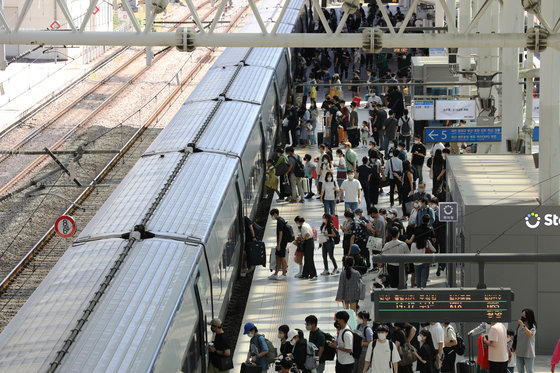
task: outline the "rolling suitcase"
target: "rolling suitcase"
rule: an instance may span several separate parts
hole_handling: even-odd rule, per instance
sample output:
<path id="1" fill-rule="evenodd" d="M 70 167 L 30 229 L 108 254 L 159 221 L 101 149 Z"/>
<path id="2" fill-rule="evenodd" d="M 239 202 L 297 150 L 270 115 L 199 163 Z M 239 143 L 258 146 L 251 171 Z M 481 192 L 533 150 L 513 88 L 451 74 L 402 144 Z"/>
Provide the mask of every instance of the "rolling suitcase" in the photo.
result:
<path id="1" fill-rule="evenodd" d="M 358 127 L 352 127 L 354 128 L 350 128 L 347 130 L 348 136 L 348 140 L 352 145 L 352 147 L 356 147 L 359 146 L 360 142 L 360 131 Z"/>
<path id="2" fill-rule="evenodd" d="M 266 250 L 264 242 L 260 241 L 247 241 L 248 255 L 248 261 L 247 259 L 248 264 L 254 266 L 259 265 L 266 266 Z"/>
<path id="3" fill-rule="evenodd" d="M 472 343 L 473 337 L 469 335 L 469 359 L 468 361 L 460 362 L 457 363 L 457 373 L 476 373 L 477 367 L 476 361 L 473 360 L 473 341 Z"/>
<path id="4" fill-rule="evenodd" d="M 251 364 L 244 362 L 241 366 L 240 372 L 243 373 L 261 373 L 263 368 L 257 365 Z"/>

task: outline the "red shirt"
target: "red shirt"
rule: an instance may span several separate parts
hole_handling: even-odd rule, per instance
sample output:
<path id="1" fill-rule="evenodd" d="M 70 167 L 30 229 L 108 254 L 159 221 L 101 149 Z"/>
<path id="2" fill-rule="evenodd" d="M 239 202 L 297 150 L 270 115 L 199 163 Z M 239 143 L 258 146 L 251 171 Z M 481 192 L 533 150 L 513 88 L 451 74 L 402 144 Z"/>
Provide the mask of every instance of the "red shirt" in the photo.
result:
<path id="1" fill-rule="evenodd" d="M 477 344 L 478 342 L 478 347 L 477 364 L 480 365 L 480 369 L 485 370 L 489 370 L 488 348 L 483 342 L 484 336 L 485 335 L 481 335 L 478 339 Z"/>

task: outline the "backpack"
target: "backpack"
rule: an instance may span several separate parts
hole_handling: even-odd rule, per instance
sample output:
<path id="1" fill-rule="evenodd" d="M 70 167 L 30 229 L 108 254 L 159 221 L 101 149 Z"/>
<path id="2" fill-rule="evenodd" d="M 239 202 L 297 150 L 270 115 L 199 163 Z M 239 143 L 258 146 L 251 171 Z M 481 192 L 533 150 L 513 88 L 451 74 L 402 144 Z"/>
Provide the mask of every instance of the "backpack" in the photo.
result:
<path id="1" fill-rule="evenodd" d="M 410 118 L 406 118 L 406 123 L 403 116 L 402 121 L 402 126 L 401 131 L 404 136 L 406 136 L 410 135 L 411 129 L 409 121 L 410 121 Z"/>
<path id="2" fill-rule="evenodd" d="M 466 348 L 463 338 L 457 334 L 456 336 L 457 340 L 457 345 L 453 347 L 456 353 L 456 354 L 461 356 L 464 355 Z"/>
<path id="3" fill-rule="evenodd" d="M 296 239 L 295 238 L 294 232 L 292 226 L 286 223 L 284 219 L 282 219 L 284 224 L 283 234 L 285 235 L 285 241 L 288 242 L 292 242 Z"/>
<path id="4" fill-rule="evenodd" d="M 271 364 L 275 362 L 277 355 L 278 357 L 278 352 L 276 348 L 272 343 L 272 342 L 264 337 L 264 335 L 262 335 L 265 340 L 268 350 L 267 354 L 265 355 L 267 360 L 268 364 Z"/>
<path id="5" fill-rule="evenodd" d="M 350 331 L 353 335 L 353 343 L 351 356 L 356 360 L 359 360 L 362 350 L 362 346 L 363 338 L 360 332 L 354 330 L 344 329 L 342 337 L 343 341 L 342 341 L 344 344 L 344 333 L 346 333 L 346 331 Z"/>
<path id="6" fill-rule="evenodd" d="M 325 344 L 323 353 L 321 357 L 321 360 L 328 361 L 332 361 L 335 359 L 336 353 L 336 349 L 333 348 L 329 346 L 330 342 L 334 341 L 335 339 L 330 333 L 326 333 L 322 331 L 321 331 L 323 334 L 325 338 Z"/>
<path id="7" fill-rule="evenodd" d="M 294 156 L 290 156 L 291 159 L 292 157 L 295 161 L 295 164 L 293 168 L 294 175 L 297 177 L 304 177 L 305 175 L 304 167 L 302 162 L 300 158 Z"/>
<path id="8" fill-rule="evenodd" d="M 275 169 L 275 172 L 276 176 L 284 176 L 287 172 L 289 168 L 289 165 L 285 156 L 283 155 L 282 155 L 279 160 L 285 159 L 286 161 L 283 160 L 282 163 L 278 164 Z"/>
<path id="9" fill-rule="evenodd" d="M 338 244 L 340 244 L 340 235 L 339 231 L 335 228 L 333 226 L 333 228 L 335 235 L 333 238 L 333 241 L 335 245 Z"/>
<path id="10" fill-rule="evenodd" d="M 317 368 L 318 366 L 318 360 L 317 356 L 318 352 L 318 347 L 317 349 L 316 345 L 311 342 L 307 341 L 306 348 L 306 356 L 304 364 L 304 368 L 309 370 L 313 370 Z"/>
<path id="11" fill-rule="evenodd" d="M 393 357 L 394 344 L 392 341 L 388 340 L 386 341 L 389 343 L 390 351 L 390 357 L 389 366 L 391 370 L 392 372 L 393 370 L 393 364 L 392 355 Z M 372 350 L 371 357 L 370 361 L 373 361 L 373 355 L 376 344 L 378 340 L 376 339 L 372 341 Z"/>
<path id="12" fill-rule="evenodd" d="M 406 343 L 398 348 L 398 351 L 401 359 L 398 363 L 399 366 L 406 366 L 410 365 L 416 361 L 418 360 L 414 354 L 414 347 L 412 347 L 410 343 Z"/>

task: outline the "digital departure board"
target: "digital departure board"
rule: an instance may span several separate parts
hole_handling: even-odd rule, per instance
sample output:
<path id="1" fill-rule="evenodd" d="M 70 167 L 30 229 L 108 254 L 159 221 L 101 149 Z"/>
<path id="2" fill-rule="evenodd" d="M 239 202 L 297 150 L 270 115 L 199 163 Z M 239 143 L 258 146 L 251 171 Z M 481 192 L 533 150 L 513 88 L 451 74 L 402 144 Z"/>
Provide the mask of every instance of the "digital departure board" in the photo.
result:
<path id="1" fill-rule="evenodd" d="M 441 321 L 464 322 L 511 322 L 511 302 L 514 296 L 510 289 L 499 289 L 495 288 L 482 290 L 468 288 L 434 288 L 432 289 L 406 289 L 402 290 L 392 289 L 375 289 L 371 295 L 374 306 L 374 321 L 379 322 L 420 322 Z"/>

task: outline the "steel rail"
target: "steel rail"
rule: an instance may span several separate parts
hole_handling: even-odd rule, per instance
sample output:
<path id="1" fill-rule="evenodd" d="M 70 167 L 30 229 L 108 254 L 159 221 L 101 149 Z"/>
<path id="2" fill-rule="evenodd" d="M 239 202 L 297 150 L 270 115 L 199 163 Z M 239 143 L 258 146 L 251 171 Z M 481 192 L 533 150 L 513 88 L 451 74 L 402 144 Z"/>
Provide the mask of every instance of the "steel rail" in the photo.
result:
<path id="1" fill-rule="evenodd" d="M 122 65 L 117 68 L 106 77 L 85 93 L 71 103 L 46 122 L 41 125 L 28 135 L 21 141 L 10 149 L 9 153 L 0 156 L 0 163 L 4 161 L 20 149 L 47 128 L 52 125 L 71 110 L 84 99 L 106 83 L 145 54 L 145 49 L 136 54 Z M 151 66 L 145 66 L 143 69 L 128 80 L 107 98 L 54 144 L 49 147 L 49 149 L 57 149 L 71 136 L 79 129 L 93 118 L 127 88 L 138 78 L 144 74 Z M 38 165 L 45 160 L 48 156 L 41 156 L 37 158 L 11 180 L 0 188 L 0 194 L 4 194 L 22 178 L 29 173 Z M 197 10 L 211 3 L 211 0 L 208 0 L 197 7 Z M 162 53 L 158 54 L 155 59 L 159 59 L 170 51 L 169 49 Z M 172 32 L 179 26 L 176 26 L 168 32 Z M 205 16 L 212 14 L 212 9 Z M 182 19 L 185 20 L 191 16 L 189 15 Z"/>
<path id="2" fill-rule="evenodd" d="M 196 64 L 193 68 L 167 98 L 135 133 L 131 137 L 127 142 L 81 193 L 66 210 L 62 215 L 70 215 L 76 210 L 76 206 L 82 205 L 83 203 L 95 189 L 100 182 L 103 181 L 118 162 L 141 136 L 153 123 L 157 121 L 160 115 L 168 106 L 170 107 L 174 99 L 178 94 L 182 92 L 185 85 L 192 80 L 201 69 L 203 65 L 209 61 L 211 56 L 215 50 L 213 49 L 207 52 Z M 11 283 L 21 272 L 25 267 L 48 242 L 55 234 L 54 224 L 26 254 L 20 261 L 0 283 L 0 296 L 4 293 Z M 235 26 L 243 14 L 247 11 L 248 5 L 239 12 L 239 13 L 234 21 L 230 24 L 226 30 L 227 33 Z"/>

